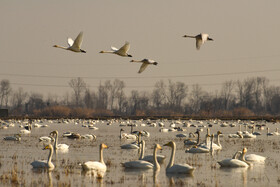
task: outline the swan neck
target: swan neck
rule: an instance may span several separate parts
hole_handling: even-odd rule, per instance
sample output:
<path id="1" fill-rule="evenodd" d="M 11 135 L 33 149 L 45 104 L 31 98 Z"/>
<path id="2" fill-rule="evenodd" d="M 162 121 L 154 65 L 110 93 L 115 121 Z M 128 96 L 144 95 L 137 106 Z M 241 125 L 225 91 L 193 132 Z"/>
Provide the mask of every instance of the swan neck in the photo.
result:
<path id="1" fill-rule="evenodd" d="M 51 164 L 51 161 L 53 153 L 53 148 L 50 148 L 50 150 L 47 162 L 48 166 L 52 165 Z"/>
<path id="2" fill-rule="evenodd" d="M 197 145 L 199 145 L 200 141 L 199 143 L 200 137 L 200 133 L 198 131 L 197 135 L 198 133 L 197 141 Z"/>
<path id="3" fill-rule="evenodd" d="M 68 50 L 67 49 L 69 48 L 57 45 L 54 47 L 64 49 Z"/>
<path id="4" fill-rule="evenodd" d="M 144 140 L 141 144 L 141 151 L 140 155 L 139 160 L 143 160 L 145 152 L 145 144 Z"/>
<path id="5" fill-rule="evenodd" d="M 174 165 L 174 161 L 176 148 L 176 144 L 174 143 L 173 143 L 171 155 L 169 163 L 167 167 L 168 168 L 172 167 Z"/>
<path id="6" fill-rule="evenodd" d="M 220 140 L 219 136 L 220 136 L 218 133 L 217 138 L 217 144 L 220 148 L 221 147 Z"/>
<path id="7" fill-rule="evenodd" d="M 100 162 L 103 164 L 105 164 L 103 158 L 103 149 L 100 145 L 99 158 L 100 156 Z"/>
<path id="8" fill-rule="evenodd" d="M 156 144 L 153 151 L 153 155 L 154 169 L 156 170 L 160 169 L 160 166 L 157 160 L 157 146 Z"/>
<path id="9" fill-rule="evenodd" d="M 55 136 L 54 148 L 56 151 L 57 147 L 58 137 L 58 133 L 56 131 Z"/>

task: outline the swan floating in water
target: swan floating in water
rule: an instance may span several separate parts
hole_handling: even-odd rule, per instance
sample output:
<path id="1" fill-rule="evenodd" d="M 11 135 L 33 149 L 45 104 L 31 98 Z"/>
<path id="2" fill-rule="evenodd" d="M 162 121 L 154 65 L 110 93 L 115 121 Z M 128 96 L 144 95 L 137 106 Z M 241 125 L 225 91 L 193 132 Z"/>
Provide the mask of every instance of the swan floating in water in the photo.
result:
<path id="1" fill-rule="evenodd" d="M 136 169 L 152 169 L 159 170 L 160 168 L 160 166 L 157 160 L 157 150 L 162 150 L 161 146 L 159 144 L 155 144 L 153 151 L 153 162 L 154 164 L 151 163 L 147 161 L 143 160 L 139 160 L 127 162 L 123 163 L 123 165 L 125 168 Z"/>
<path id="2" fill-rule="evenodd" d="M 155 65 L 159 64 L 155 61 L 150 59 L 144 59 L 140 61 L 136 60 L 132 60 L 129 62 L 135 62 L 142 63 L 142 64 L 138 72 L 138 73 L 142 73 L 147 67 L 147 66 L 153 64 L 151 65 Z"/>
<path id="3" fill-rule="evenodd" d="M 107 53 L 116 54 L 120 56 L 127 57 L 131 57 L 133 56 L 127 53 L 130 48 L 130 46 L 129 42 L 127 42 L 119 49 L 118 49 L 112 46 L 112 48 L 111 46 L 112 51 L 100 51 L 100 53 Z"/>
<path id="4" fill-rule="evenodd" d="M 104 161 L 103 156 L 103 149 L 105 149 L 109 147 L 103 143 L 101 145 L 100 143 L 99 150 L 99 161 L 88 161 L 82 164 L 82 169 L 85 170 L 94 170 L 98 172 L 105 173 L 107 169 L 107 167 Z"/>
<path id="5" fill-rule="evenodd" d="M 68 152 L 69 148 L 70 147 L 66 144 L 58 144 L 58 131 L 54 131 L 49 134 L 51 135 L 55 135 L 54 150 L 57 151 L 64 152 Z"/>
<path id="6" fill-rule="evenodd" d="M 176 146 L 175 142 L 171 141 L 169 143 L 165 144 L 164 145 L 164 146 L 168 146 L 172 148 L 172 150 L 170 160 L 168 165 L 166 169 L 166 173 L 170 173 L 183 174 L 192 174 L 195 169 L 195 168 L 187 164 L 174 164 L 176 148 Z"/>
<path id="7" fill-rule="evenodd" d="M 81 49 L 81 45 L 83 40 L 83 32 L 80 32 L 78 36 L 76 38 L 74 42 L 71 38 L 68 38 L 68 43 L 69 47 L 65 47 L 57 45 L 52 46 L 58 48 L 59 48 L 72 51 L 75 52 L 79 52 L 86 53 L 86 51 Z"/>
<path id="8" fill-rule="evenodd" d="M 237 159 L 237 157 L 241 152 L 242 151 L 237 151 L 232 158 L 228 159 L 224 159 L 224 160 L 218 162 L 218 164 L 222 167 L 249 167 L 249 164 L 241 160 Z"/>
<path id="9" fill-rule="evenodd" d="M 21 134 L 15 134 L 14 136 L 10 136 L 4 137 L 4 140 L 9 141 L 20 141 L 21 139 Z"/>
<path id="10" fill-rule="evenodd" d="M 145 142 L 143 139 L 141 142 L 141 153 L 139 159 L 140 160 L 149 161 L 147 162 L 154 163 L 154 155 L 150 155 L 144 156 L 145 154 Z M 162 164 L 166 157 L 167 156 L 162 155 L 158 155 L 157 153 L 156 157 L 159 164 Z"/>
<path id="11" fill-rule="evenodd" d="M 34 169 L 38 168 L 38 169 L 40 168 L 52 170 L 56 167 L 54 165 L 51 161 L 53 153 L 53 146 L 50 144 L 46 146 L 46 148 L 45 146 L 43 150 L 49 149 L 50 150 L 47 162 L 46 160 L 43 160 L 33 161 L 31 164 Z"/>
<path id="12" fill-rule="evenodd" d="M 199 50 L 202 44 L 203 44 L 207 41 L 213 41 L 213 39 L 208 36 L 210 35 L 203 33 L 201 33 L 195 36 L 184 35 L 183 37 L 194 38 L 196 39 L 196 49 Z"/>

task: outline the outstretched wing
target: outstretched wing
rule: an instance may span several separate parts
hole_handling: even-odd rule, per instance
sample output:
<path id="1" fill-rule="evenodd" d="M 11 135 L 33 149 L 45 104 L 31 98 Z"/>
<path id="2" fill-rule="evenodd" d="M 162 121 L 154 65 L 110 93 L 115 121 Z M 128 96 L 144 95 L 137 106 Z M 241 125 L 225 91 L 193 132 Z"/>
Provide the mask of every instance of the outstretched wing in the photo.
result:
<path id="1" fill-rule="evenodd" d="M 142 73 L 146 68 L 148 65 L 147 63 L 143 63 L 140 68 L 138 72 L 138 73 Z"/>
<path id="2" fill-rule="evenodd" d="M 130 46 L 129 42 L 127 42 L 118 50 L 121 54 L 122 53 L 126 54 L 130 48 Z"/>
<path id="3" fill-rule="evenodd" d="M 67 39 L 67 41 L 70 48 L 73 44 L 75 42 L 70 38 Z"/>
<path id="4" fill-rule="evenodd" d="M 196 39 L 196 49 L 199 50 L 201 46 L 203 43 L 204 42 L 200 39 Z"/>
<path id="5" fill-rule="evenodd" d="M 117 51 L 120 50 L 115 47 L 111 46 L 111 48 L 113 51 Z"/>
<path id="6" fill-rule="evenodd" d="M 73 47 L 76 48 L 80 49 L 83 39 L 83 32 L 80 32 L 78 36 L 77 37 L 74 42 Z"/>

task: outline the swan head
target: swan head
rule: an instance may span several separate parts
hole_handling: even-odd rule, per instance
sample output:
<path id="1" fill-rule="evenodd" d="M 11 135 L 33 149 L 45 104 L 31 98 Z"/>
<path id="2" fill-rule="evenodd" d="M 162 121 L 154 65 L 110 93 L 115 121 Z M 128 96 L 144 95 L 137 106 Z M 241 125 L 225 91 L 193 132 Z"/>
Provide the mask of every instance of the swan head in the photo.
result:
<path id="1" fill-rule="evenodd" d="M 52 149 L 54 147 L 50 144 L 46 146 L 42 149 L 44 150 L 48 149 Z"/>
<path id="2" fill-rule="evenodd" d="M 182 37 L 189 37 L 187 35 L 183 35 Z"/>
<path id="3" fill-rule="evenodd" d="M 156 65 L 159 63 L 155 62 L 152 64 Z"/>
<path id="4" fill-rule="evenodd" d="M 58 132 L 57 130 L 53 131 L 49 134 L 52 136 L 55 134 L 56 134 L 57 136 Z"/>
<path id="5" fill-rule="evenodd" d="M 53 45 L 53 47 L 58 47 L 58 45 Z"/>
<path id="6" fill-rule="evenodd" d="M 103 143 L 102 143 L 100 145 L 100 149 L 105 149 L 109 147 L 105 144 Z"/>
<path id="7" fill-rule="evenodd" d="M 135 60 L 131 60 L 130 62 L 135 62 Z"/>
<path id="8" fill-rule="evenodd" d="M 83 53 L 86 53 L 86 51 L 81 49 L 79 50 Z"/>
<path id="9" fill-rule="evenodd" d="M 163 146 L 167 146 L 172 147 L 174 146 L 174 142 L 172 141 L 168 142 L 168 143 L 163 145 Z"/>
<path id="10" fill-rule="evenodd" d="M 208 37 L 207 40 L 212 41 L 214 41 L 212 38 Z"/>
<path id="11" fill-rule="evenodd" d="M 220 131 L 217 132 L 218 136 L 219 135 L 223 133 Z"/>
<path id="12" fill-rule="evenodd" d="M 156 144 L 155 147 L 156 149 L 161 150 L 162 150 L 162 147 L 158 144 Z"/>
<path id="13" fill-rule="evenodd" d="M 100 51 L 99 53 L 106 53 L 104 51 Z"/>
<path id="14" fill-rule="evenodd" d="M 244 153 L 248 152 L 247 151 L 247 148 L 245 146 L 242 151 Z"/>
<path id="15" fill-rule="evenodd" d="M 133 56 L 129 54 L 126 56 L 131 57 Z"/>

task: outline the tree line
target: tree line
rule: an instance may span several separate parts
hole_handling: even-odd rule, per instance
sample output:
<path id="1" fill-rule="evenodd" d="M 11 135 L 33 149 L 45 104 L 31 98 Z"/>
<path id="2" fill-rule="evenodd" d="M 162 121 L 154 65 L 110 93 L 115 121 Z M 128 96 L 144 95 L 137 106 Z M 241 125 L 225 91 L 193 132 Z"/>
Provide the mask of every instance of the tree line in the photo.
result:
<path id="1" fill-rule="evenodd" d="M 212 92 L 205 91 L 199 84 L 189 86 L 182 82 L 165 81 L 161 80 L 156 82 L 152 91 L 145 91 L 133 90 L 127 95 L 125 91 L 126 86 L 124 81 L 117 79 L 112 81 L 108 80 L 100 84 L 97 89 L 91 90 L 83 79 L 79 77 L 69 80 L 69 86 L 73 92 L 60 96 L 50 93 L 45 99 L 41 93 L 27 93 L 22 87 L 16 90 L 12 90 L 9 80 L 3 79 L 0 84 L 0 108 L 9 108 L 9 114 L 13 116 L 59 117 L 83 117 L 87 118 L 101 116 L 191 116 L 212 117 L 239 117 L 262 116 L 278 116 L 280 113 L 280 87 L 271 85 L 266 77 L 250 77 L 246 79 L 236 81 L 232 80 L 224 82 L 219 90 Z"/>

